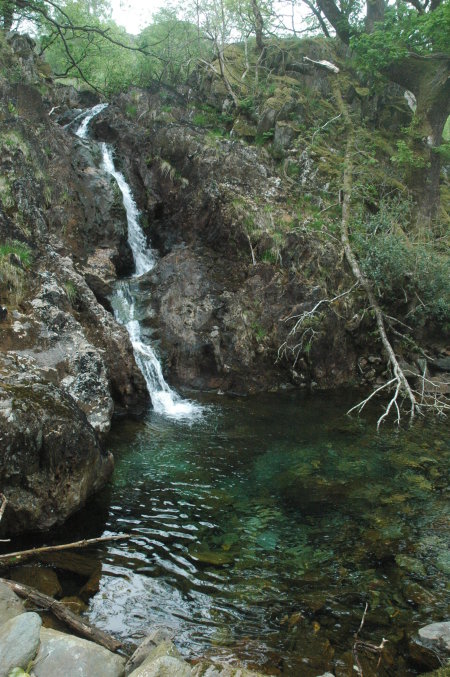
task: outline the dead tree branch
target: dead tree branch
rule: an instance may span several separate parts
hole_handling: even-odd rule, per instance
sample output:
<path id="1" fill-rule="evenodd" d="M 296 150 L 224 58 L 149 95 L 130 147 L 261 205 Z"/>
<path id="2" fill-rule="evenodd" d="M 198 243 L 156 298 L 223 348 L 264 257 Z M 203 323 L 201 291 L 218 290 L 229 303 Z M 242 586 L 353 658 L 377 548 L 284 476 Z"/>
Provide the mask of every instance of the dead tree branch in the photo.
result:
<path id="1" fill-rule="evenodd" d="M 310 310 L 306 310 L 298 315 L 292 315 L 285 318 L 281 318 L 281 321 L 288 322 L 292 320 L 297 320 L 289 332 L 286 339 L 281 345 L 278 350 L 277 361 L 290 352 L 294 357 L 294 368 L 296 364 L 306 339 L 311 341 L 317 333 L 311 326 L 306 326 L 312 319 L 318 316 L 319 310 L 322 306 L 326 304 L 330 306 L 342 298 L 348 295 L 360 284 L 358 280 L 352 287 L 330 299 L 324 298 L 319 300 Z M 289 339 L 300 332 L 303 325 L 304 331 L 301 333 L 299 342 L 293 347 L 289 346 Z"/>
<path id="2" fill-rule="evenodd" d="M 359 635 L 364 625 L 368 609 L 368 603 L 366 603 L 360 625 L 354 636 L 354 643 L 352 652 L 356 664 L 355 667 L 360 677 L 363 677 L 363 670 L 359 658 L 358 651 L 363 650 L 379 655 L 379 660 L 377 666 L 377 670 L 381 660 L 381 655 L 384 647 L 388 640 L 387 641 L 384 637 L 378 646 L 370 642 L 361 640 L 359 639 Z"/>
<path id="3" fill-rule="evenodd" d="M 91 539 L 86 539 L 71 543 L 53 546 L 47 546 L 0 555 L 0 566 L 9 566 L 22 563 L 24 560 L 33 558 L 43 553 L 72 549 L 84 548 L 97 543 L 122 540 L 130 538 L 130 536 L 126 534 L 120 534 L 118 535 L 104 536 Z"/>
<path id="4" fill-rule="evenodd" d="M 369 281 L 363 273 L 351 246 L 349 236 L 349 227 L 351 216 L 351 205 L 353 182 L 353 166 L 354 130 L 352 121 L 337 81 L 333 81 L 333 89 L 338 108 L 342 114 L 347 134 L 347 140 L 344 163 L 342 212 L 341 227 L 341 240 L 347 261 L 355 278 L 365 291 L 376 320 L 378 332 L 383 346 L 388 358 L 388 363 L 393 373 L 393 378 L 388 384 L 396 387 L 393 396 L 377 423 L 377 429 L 394 406 L 397 413 L 397 423 L 401 422 L 399 402 L 400 395 L 409 401 L 409 412 L 411 421 L 417 413 L 421 413 L 421 404 L 417 399 L 399 363 L 394 350 L 387 336 L 383 312 L 376 298 L 371 285 Z M 381 389 L 377 389 L 365 400 L 351 409 L 359 411 Z"/>

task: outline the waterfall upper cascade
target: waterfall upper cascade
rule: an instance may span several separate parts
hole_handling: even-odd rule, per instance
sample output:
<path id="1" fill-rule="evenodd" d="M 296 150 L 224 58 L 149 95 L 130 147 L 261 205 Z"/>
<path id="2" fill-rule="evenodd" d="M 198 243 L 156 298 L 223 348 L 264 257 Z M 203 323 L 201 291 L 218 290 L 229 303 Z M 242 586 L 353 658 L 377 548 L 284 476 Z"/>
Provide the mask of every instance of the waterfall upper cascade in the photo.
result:
<path id="1" fill-rule="evenodd" d="M 166 382 L 163 375 L 161 365 L 153 348 L 142 340 L 140 323 L 136 316 L 136 303 L 132 280 L 121 280 L 117 285 L 114 296 L 111 300 L 116 319 L 126 327 L 132 344 L 136 362 L 145 379 L 154 409 L 157 413 L 175 419 L 193 420 L 201 416 L 202 408 L 189 400 L 182 399 Z M 139 211 L 133 198 L 131 190 L 122 173 L 115 168 L 112 149 L 107 143 L 101 143 L 103 167 L 116 181 L 122 194 L 127 217 L 128 239 L 135 263 L 134 279 L 150 271 L 156 263 L 155 252 L 149 247 L 139 222 Z M 89 122 L 108 105 L 100 104 L 87 111 L 76 133 L 79 138 L 87 138 Z"/>

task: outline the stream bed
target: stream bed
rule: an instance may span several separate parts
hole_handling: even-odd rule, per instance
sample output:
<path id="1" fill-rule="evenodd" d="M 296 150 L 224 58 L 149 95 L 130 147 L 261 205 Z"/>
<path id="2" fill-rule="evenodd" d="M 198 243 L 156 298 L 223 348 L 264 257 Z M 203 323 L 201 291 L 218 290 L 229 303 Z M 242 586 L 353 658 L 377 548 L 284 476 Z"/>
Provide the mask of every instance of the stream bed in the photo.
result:
<path id="1" fill-rule="evenodd" d="M 201 396 L 204 417 L 189 424 L 150 412 L 144 421 L 118 421 L 108 441 L 117 463 L 112 484 L 62 529 L 56 541 L 126 532 L 132 534 L 131 540 L 99 546 L 96 551 L 103 565 L 99 592 L 90 600 L 88 619 L 113 635 L 136 642 L 155 624 L 172 628 L 177 645 L 186 657 L 209 655 L 232 661 L 234 657 L 269 674 L 313 677 L 331 669 L 337 674 L 351 675 L 353 636 L 359 625 L 367 601 L 369 606 L 361 637 L 378 645 L 384 637 L 390 641 L 376 670 L 377 656 L 367 662 L 364 674 L 413 675 L 423 671 L 411 658 L 408 640 L 422 625 L 447 619 L 450 598 L 448 580 L 450 569 L 448 506 L 446 495 L 450 451 L 448 427 L 420 422 L 402 431 L 386 426 L 377 434 L 374 417 L 350 419 L 344 413 L 358 395 L 346 392 L 332 395 L 270 394 L 245 398 Z"/>

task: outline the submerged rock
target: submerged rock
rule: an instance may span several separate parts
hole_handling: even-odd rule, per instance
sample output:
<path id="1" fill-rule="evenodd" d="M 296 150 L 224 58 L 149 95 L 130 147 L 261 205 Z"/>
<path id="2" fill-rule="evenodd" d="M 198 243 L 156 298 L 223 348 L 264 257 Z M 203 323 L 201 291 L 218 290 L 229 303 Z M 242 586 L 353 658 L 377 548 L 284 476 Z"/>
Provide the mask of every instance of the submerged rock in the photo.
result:
<path id="1" fill-rule="evenodd" d="M 30 586 L 51 597 L 60 597 L 62 593 L 62 588 L 60 583 L 56 574 L 52 569 L 40 567 L 36 565 L 25 565 L 13 568 L 10 576 L 12 580 Z"/>

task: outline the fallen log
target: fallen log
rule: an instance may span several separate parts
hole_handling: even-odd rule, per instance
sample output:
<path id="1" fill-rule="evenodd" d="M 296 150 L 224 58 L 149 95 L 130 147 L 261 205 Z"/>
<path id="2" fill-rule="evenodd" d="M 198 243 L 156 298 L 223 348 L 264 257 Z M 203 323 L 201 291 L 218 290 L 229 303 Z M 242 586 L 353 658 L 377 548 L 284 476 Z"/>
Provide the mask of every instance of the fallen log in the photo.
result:
<path id="1" fill-rule="evenodd" d="M 50 611 L 60 620 L 73 630 L 87 639 L 100 645 L 112 652 L 117 653 L 123 647 L 122 643 L 92 625 L 71 611 L 62 603 L 49 596 L 37 591 L 29 586 L 6 579 L 0 577 L 0 582 L 8 586 L 19 596 L 30 601 L 39 608 Z"/>
<path id="2" fill-rule="evenodd" d="M 130 536 L 125 534 L 120 534 L 118 535 L 104 536 L 92 539 L 86 539 L 70 543 L 53 546 L 45 546 L 37 548 L 0 555 L 0 566 L 11 565 L 22 563 L 25 559 L 29 559 L 44 553 L 52 552 L 70 549 L 83 548 L 93 544 L 110 541 L 124 540 L 130 538 Z"/>

